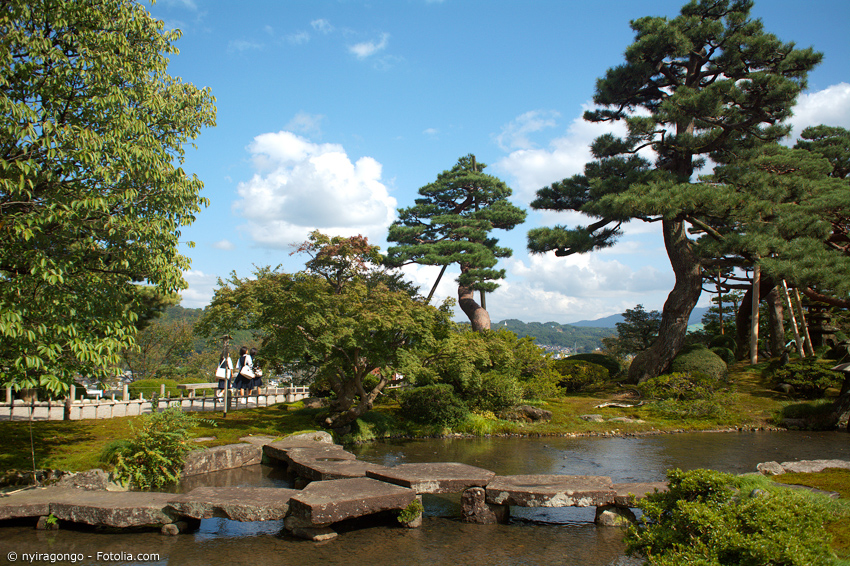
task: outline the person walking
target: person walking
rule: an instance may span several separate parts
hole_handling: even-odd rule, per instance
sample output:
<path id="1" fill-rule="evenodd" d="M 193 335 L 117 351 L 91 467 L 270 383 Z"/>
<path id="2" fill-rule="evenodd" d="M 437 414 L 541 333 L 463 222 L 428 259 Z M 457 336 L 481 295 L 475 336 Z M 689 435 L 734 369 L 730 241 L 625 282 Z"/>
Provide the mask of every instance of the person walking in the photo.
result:
<path id="1" fill-rule="evenodd" d="M 236 376 L 233 383 L 233 388 L 239 391 L 237 395 L 244 396 L 250 388 L 250 382 L 253 377 L 253 373 L 251 373 L 251 366 L 249 360 L 248 350 L 247 346 L 243 346 L 240 348 L 239 357 L 235 371 Z M 249 373 L 252 377 L 247 377 Z"/>
<path id="2" fill-rule="evenodd" d="M 251 368 L 254 375 L 250 382 L 249 392 L 249 396 L 251 395 L 251 391 L 255 390 L 256 395 L 259 396 L 259 388 L 263 386 L 262 376 L 262 372 L 260 368 L 256 366 L 255 357 L 258 351 L 257 348 L 252 348 L 249 352 L 248 358 L 251 364 Z"/>

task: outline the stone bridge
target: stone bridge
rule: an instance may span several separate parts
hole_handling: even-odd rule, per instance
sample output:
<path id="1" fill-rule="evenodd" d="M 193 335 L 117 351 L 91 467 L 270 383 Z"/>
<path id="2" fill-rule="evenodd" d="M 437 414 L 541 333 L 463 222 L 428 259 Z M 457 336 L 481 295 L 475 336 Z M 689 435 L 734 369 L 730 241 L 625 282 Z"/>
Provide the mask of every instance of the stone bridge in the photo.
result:
<path id="1" fill-rule="evenodd" d="M 0 498 L 0 520 L 46 517 L 51 514 L 61 521 L 116 528 L 157 527 L 171 534 L 196 527 L 203 518 L 222 517 L 238 521 L 284 520 L 284 527 L 295 536 L 312 540 L 326 540 L 337 536 L 331 527 L 334 523 L 384 512 L 400 513 L 425 494 L 461 493 L 462 517 L 465 522 L 486 524 L 507 522 L 511 506 L 538 507 L 595 506 L 597 524 L 616 525 L 635 519 L 631 511 L 634 500 L 654 491 L 666 489 L 666 483 L 617 484 L 602 476 L 532 475 L 498 476 L 492 471 L 455 462 L 406 464 L 389 467 L 363 462 L 331 441 L 327 433 L 309 433 L 277 441 L 270 438 L 249 438 L 246 443 L 198 450 L 188 454 L 184 476 L 260 463 L 264 456 L 273 465 L 285 466 L 297 489 L 266 487 L 198 487 L 185 494 L 92 490 L 75 487 L 73 483 L 23 491 Z M 421 522 L 421 515 L 413 514 L 404 526 L 417 527 Z"/>

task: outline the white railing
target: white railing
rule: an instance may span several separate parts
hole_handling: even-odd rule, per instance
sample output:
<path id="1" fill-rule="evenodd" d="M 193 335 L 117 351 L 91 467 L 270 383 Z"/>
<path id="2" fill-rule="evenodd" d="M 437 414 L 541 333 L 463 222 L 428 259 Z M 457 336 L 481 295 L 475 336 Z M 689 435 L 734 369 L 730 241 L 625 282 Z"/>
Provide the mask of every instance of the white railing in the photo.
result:
<path id="1" fill-rule="evenodd" d="M 6 398 L 13 401 L 0 403 L 0 421 L 25 420 L 65 420 L 104 419 L 117 417 L 134 416 L 159 411 L 172 406 L 179 406 L 185 411 L 224 411 L 224 401 L 213 394 L 208 396 L 178 397 L 165 397 L 164 387 L 159 396 L 154 399 L 129 399 L 126 386 L 121 399 L 117 399 L 115 394 L 111 398 L 45 401 L 13 399 L 11 389 L 6 388 Z M 232 398 L 228 411 L 274 405 L 279 403 L 294 402 L 310 396 L 308 387 L 296 386 L 279 388 L 261 388 L 255 395 L 241 396 L 229 394 Z"/>

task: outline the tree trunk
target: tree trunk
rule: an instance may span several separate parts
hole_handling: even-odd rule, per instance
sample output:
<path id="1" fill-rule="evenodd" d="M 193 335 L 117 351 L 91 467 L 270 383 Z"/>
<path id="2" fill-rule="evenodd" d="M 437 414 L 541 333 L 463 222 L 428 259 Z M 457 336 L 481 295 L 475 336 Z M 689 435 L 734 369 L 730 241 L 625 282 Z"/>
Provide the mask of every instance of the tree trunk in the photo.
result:
<path id="1" fill-rule="evenodd" d="M 683 345 L 687 331 L 688 319 L 700 296 L 702 289 L 702 274 L 698 257 L 691 250 L 685 227 L 683 222 L 664 220 L 662 224 L 665 245 L 676 279 L 675 285 L 663 307 L 658 337 L 648 349 L 638 354 L 632 362 L 629 372 L 629 380 L 634 383 L 640 383 L 658 375 L 670 364 Z"/>
<path id="2" fill-rule="evenodd" d="M 746 291 L 738 307 L 736 318 L 736 332 L 737 358 L 741 360 L 745 359 L 749 353 L 749 344 L 752 304 L 753 297 L 751 286 Z M 776 286 L 774 280 L 770 277 L 765 276 L 761 278 L 759 289 L 759 293 L 761 297 L 767 297 L 772 289 Z"/>
<path id="3" fill-rule="evenodd" d="M 768 317 L 770 328 L 769 339 L 770 357 L 776 357 L 781 356 L 784 351 L 785 345 L 784 312 L 784 306 L 779 287 L 775 285 L 766 296 L 766 301 L 768 304 Z"/>
<path id="4" fill-rule="evenodd" d="M 458 287 L 458 303 L 460 307 L 469 319 L 473 330 L 478 331 L 490 330 L 491 324 L 489 314 L 486 309 L 477 303 L 474 299 L 474 292 L 472 288 L 460 285 Z M 462 266 L 462 273 L 464 269 Z"/>

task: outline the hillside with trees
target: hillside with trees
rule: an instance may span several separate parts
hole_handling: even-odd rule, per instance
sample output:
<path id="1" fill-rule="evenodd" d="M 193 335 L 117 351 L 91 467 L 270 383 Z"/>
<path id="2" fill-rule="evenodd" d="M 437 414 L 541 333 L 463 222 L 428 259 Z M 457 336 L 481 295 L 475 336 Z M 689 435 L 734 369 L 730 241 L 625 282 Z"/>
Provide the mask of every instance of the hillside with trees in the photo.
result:
<path id="1" fill-rule="evenodd" d="M 591 352 L 602 347 L 602 339 L 617 334 L 614 328 L 583 327 L 561 324 L 554 322 L 525 322 L 515 319 L 510 319 L 499 322 L 495 327 L 504 328 L 514 333 L 521 338 L 529 336 L 534 338 L 536 344 L 548 350 L 564 352 L 568 349 L 570 353 L 582 353 Z"/>

